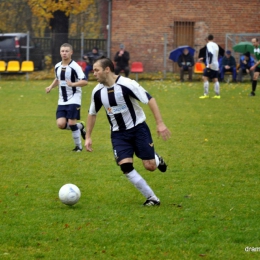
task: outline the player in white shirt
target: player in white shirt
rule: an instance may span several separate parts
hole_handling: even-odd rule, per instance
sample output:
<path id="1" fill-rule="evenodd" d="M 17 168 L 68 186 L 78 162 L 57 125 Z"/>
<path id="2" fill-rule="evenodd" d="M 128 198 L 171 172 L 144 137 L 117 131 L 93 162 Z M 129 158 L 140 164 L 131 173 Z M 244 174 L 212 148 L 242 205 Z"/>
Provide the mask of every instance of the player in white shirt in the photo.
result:
<path id="1" fill-rule="evenodd" d="M 81 100 L 82 92 L 81 88 L 89 83 L 85 79 L 85 75 L 80 66 L 76 62 L 71 59 L 73 52 L 72 47 L 69 43 L 64 43 L 60 48 L 60 53 L 62 61 L 55 65 L 55 73 L 56 77 L 50 86 L 46 88 L 46 93 L 49 93 L 54 87 L 59 86 L 59 92 L 58 107 L 56 113 L 56 120 L 58 128 L 72 131 L 72 136 L 74 141 L 75 147 L 72 151 L 78 152 L 82 151 L 82 145 L 80 135 L 85 139 L 85 123 L 82 121 L 79 123 L 76 121 L 80 119 Z"/>
<path id="2" fill-rule="evenodd" d="M 202 99 L 209 98 L 209 77 L 214 82 L 214 86 L 215 96 L 212 98 L 219 99 L 220 99 L 220 86 L 218 80 L 219 66 L 218 57 L 219 53 L 219 49 L 218 45 L 212 40 L 214 39 L 213 35 L 209 35 L 207 38 L 208 42 L 206 46 L 207 47 L 206 52 L 206 67 L 203 74 L 204 88 L 204 95 L 199 97 Z M 200 58 L 200 60 L 202 59 L 204 58 Z"/>
<path id="3" fill-rule="evenodd" d="M 142 87 L 135 81 L 122 76 L 115 75 L 113 62 L 107 58 L 101 58 L 94 63 L 94 75 L 99 83 L 93 90 L 91 103 L 87 120 L 87 129 L 85 145 L 87 151 L 92 152 L 92 145 L 91 134 L 95 124 L 97 114 L 103 106 L 111 128 L 111 139 L 115 158 L 122 171 L 129 181 L 146 197 L 145 206 L 149 206 L 160 205 L 160 201 L 146 182 L 133 166 L 133 158 L 134 154 L 141 159 L 145 168 L 151 172 L 158 168 L 162 172 L 167 171 L 167 166 L 162 157 L 155 153 L 153 141 L 149 128 L 145 122 L 146 118 L 143 110 L 138 103 L 148 104 L 155 118 L 157 127 L 157 133 L 165 140 L 170 137 L 170 132 L 163 122 L 160 112 L 155 99 Z"/>

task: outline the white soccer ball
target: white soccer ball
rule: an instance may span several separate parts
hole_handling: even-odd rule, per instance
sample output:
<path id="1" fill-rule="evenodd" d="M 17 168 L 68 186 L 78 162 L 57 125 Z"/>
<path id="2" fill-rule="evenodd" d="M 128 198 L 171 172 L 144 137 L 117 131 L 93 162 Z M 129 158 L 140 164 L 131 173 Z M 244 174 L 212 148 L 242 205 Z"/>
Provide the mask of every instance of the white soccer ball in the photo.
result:
<path id="1" fill-rule="evenodd" d="M 76 204 L 79 200 L 81 196 L 81 193 L 79 189 L 76 185 L 72 184 L 66 184 L 62 186 L 59 191 L 59 198 L 61 202 L 67 205 L 72 205 Z"/>

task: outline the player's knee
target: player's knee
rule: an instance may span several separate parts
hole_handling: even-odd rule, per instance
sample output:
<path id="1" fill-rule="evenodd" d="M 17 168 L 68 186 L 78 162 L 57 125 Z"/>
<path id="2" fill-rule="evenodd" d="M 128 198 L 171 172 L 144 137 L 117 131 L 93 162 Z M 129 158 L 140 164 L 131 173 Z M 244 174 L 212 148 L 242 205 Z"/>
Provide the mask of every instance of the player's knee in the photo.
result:
<path id="1" fill-rule="evenodd" d="M 124 163 L 120 165 L 120 167 L 123 173 L 126 174 L 132 171 L 133 169 L 134 171 L 133 163 Z"/>
<path id="2" fill-rule="evenodd" d="M 57 122 L 57 127 L 60 129 L 65 129 L 67 124 L 62 122 Z"/>
<path id="3" fill-rule="evenodd" d="M 148 160 L 150 161 L 145 161 L 144 164 L 145 169 L 149 170 L 150 171 L 155 171 L 157 168 L 155 160 Z"/>

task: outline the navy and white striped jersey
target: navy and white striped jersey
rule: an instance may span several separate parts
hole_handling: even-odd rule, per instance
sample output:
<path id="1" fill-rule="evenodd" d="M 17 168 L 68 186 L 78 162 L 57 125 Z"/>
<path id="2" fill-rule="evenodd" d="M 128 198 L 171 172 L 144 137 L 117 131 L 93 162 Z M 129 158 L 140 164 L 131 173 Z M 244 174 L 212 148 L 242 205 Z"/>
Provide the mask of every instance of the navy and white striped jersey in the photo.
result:
<path id="1" fill-rule="evenodd" d="M 210 42 L 212 41 L 208 42 L 206 46 L 207 46 L 206 50 L 206 64 L 211 64 L 211 69 L 217 71 L 219 70 L 219 63 L 218 61 L 219 49 L 218 45 L 214 42 Z"/>
<path id="2" fill-rule="evenodd" d="M 148 92 L 135 81 L 128 78 L 119 75 L 114 85 L 111 87 L 104 86 L 103 84 L 99 84 L 93 89 L 91 102 L 89 112 L 90 115 L 96 115 L 102 106 L 105 108 L 108 120 L 110 124 L 112 131 L 117 131 L 126 130 L 130 129 L 146 120 L 146 118 L 143 110 L 140 106 L 138 102 L 139 101 L 145 104 L 147 104 L 152 97 Z"/>
<path id="3" fill-rule="evenodd" d="M 70 80 L 72 82 L 77 82 L 77 81 L 85 79 L 85 75 L 81 68 L 76 62 L 72 60 L 69 64 L 65 66 L 60 62 L 55 65 L 55 71 L 56 77 L 59 81 L 59 94 L 58 105 L 63 105 L 76 104 L 81 105 L 81 96 L 82 92 L 81 87 L 69 87 L 66 82 L 66 80 Z"/>

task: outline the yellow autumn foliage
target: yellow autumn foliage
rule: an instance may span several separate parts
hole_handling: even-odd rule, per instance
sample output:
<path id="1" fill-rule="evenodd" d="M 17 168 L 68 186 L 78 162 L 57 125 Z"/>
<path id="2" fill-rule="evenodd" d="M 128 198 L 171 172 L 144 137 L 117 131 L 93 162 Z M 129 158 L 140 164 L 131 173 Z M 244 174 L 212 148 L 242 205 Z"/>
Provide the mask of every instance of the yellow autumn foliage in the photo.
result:
<path id="1" fill-rule="evenodd" d="M 98 9 L 97 0 L 18 0 L 4 0 L 0 2 L 1 17 L 0 22 L 0 33 L 17 32 L 25 32 L 30 31 L 35 37 L 43 37 L 45 32 L 49 27 L 49 22 L 52 17 L 53 19 L 53 13 L 58 10 L 65 12 L 68 17 L 69 15 L 69 37 L 79 37 L 81 33 L 84 33 L 85 38 L 102 38 L 101 27 L 101 21 Z"/>

